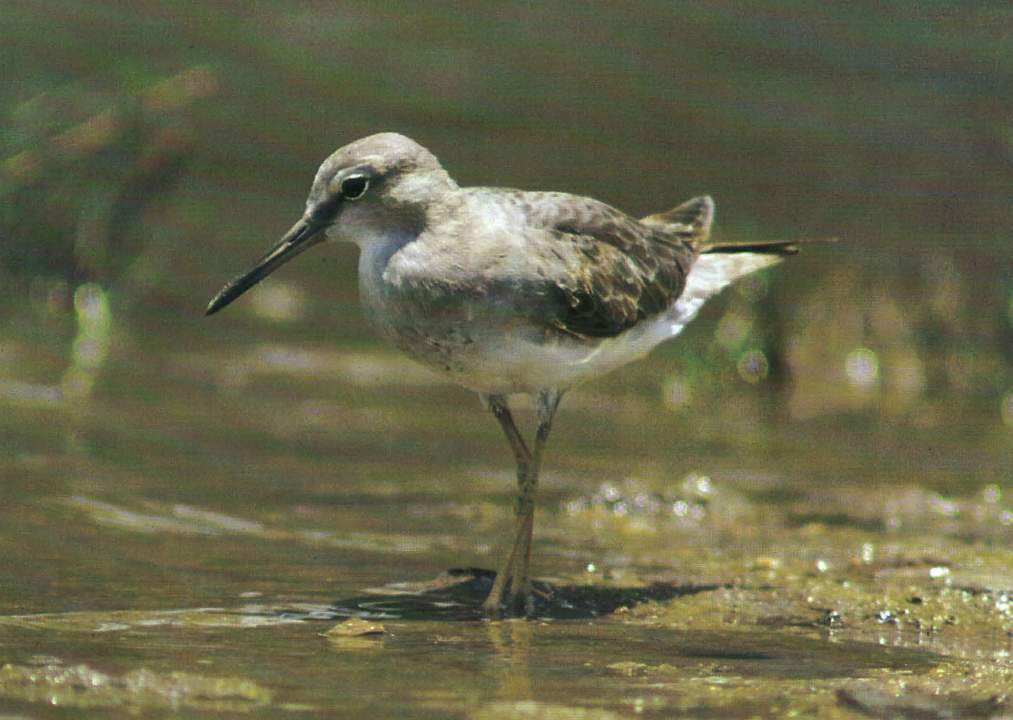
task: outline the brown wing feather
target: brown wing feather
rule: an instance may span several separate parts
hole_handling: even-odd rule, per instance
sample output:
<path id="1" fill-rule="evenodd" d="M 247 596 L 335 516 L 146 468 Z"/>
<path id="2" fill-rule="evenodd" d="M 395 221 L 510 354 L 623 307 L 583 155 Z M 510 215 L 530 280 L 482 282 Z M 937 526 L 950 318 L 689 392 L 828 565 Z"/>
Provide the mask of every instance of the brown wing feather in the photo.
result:
<path id="1" fill-rule="evenodd" d="M 681 293 L 695 254 L 691 246 L 680 236 L 645 224 L 599 201 L 556 193 L 524 193 L 531 221 L 550 233 L 563 249 L 581 254 L 575 270 L 555 276 L 549 297 L 553 301 L 552 326 L 574 336 L 601 338 L 616 336 L 644 319 L 666 310 Z"/>

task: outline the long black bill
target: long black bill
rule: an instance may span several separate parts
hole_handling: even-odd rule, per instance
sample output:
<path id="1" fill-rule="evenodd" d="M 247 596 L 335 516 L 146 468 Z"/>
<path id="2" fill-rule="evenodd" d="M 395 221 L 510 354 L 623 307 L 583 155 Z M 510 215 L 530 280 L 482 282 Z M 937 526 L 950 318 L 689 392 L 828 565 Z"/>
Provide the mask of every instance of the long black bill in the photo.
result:
<path id="1" fill-rule="evenodd" d="M 205 315 L 212 315 L 225 307 L 280 266 L 319 242 L 323 239 L 322 231 L 325 225 L 314 223 L 306 218 L 301 218 L 268 253 L 260 259 L 250 271 L 233 279 L 218 292 L 208 305 Z"/>

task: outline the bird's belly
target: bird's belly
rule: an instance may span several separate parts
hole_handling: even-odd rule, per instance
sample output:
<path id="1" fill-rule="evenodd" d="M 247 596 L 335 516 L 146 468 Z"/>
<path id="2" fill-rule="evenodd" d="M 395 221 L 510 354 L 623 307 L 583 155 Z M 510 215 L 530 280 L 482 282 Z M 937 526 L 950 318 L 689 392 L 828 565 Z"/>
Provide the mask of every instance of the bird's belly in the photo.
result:
<path id="1" fill-rule="evenodd" d="M 385 302 L 381 307 L 374 303 L 365 306 L 367 316 L 374 327 L 381 335 L 414 360 L 454 382 L 484 393 L 525 392 L 528 384 L 524 379 L 531 374 L 513 366 L 509 358 L 515 354 L 510 347 L 517 331 L 501 321 L 495 321 L 463 306 L 454 308 L 424 308 L 415 303 Z"/>
<path id="2" fill-rule="evenodd" d="M 539 332 L 514 304 L 501 302 L 482 293 L 450 290 L 430 285 L 394 285 L 387 281 L 384 270 L 392 253 L 383 243 L 364 246 L 359 267 L 360 296 L 366 317 L 379 334 L 416 361 L 456 383 L 483 393 L 495 394 L 537 391 L 549 387 L 568 387 L 573 382 L 565 382 L 567 373 L 547 353 L 530 353 L 542 345 Z"/>
<path id="3" fill-rule="evenodd" d="M 394 287 L 385 281 L 383 269 L 390 254 L 367 250 L 360 260 L 360 294 L 365 314 L 377 331 L 411 358 L 460 385 L 488 394 L 535 393 L 547 389 L 564 390 L 646 355 L 651 348 L 679 331 L 670 329 L 670 318 L 641 324 L 614 338 L 578 338 L 532 322 L 533 308 L 520 307 L 514 297 L 507 302 L 479 293 L 437 291 L 431 288 Z"/>
<path id="4" fill-rule="evenodd" d="M 536 393 L 545 389 L 563 390 L 612 370 L 644 355 L 655 343 L 645 345 L 622 336 L 605 340 L 576 338 L 536 326 L 525 318 L 483 314 L 475 309 L 460 308 L 453 312 L 416 313 L 417 306 L 411 305 L 410 310 L 385 308 L 382 312 L 367 311 L 373 324 L 380 333 L 411 358 L 456 383 L 482 393 L 493 394 Z"/>

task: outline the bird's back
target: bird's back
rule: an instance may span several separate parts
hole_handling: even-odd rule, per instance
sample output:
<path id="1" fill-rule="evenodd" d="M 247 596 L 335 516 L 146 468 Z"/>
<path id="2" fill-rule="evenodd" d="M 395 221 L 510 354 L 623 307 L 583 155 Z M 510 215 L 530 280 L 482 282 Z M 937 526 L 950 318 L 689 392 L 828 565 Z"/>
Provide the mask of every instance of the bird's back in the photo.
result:
<path id="1" fill-rule="evenodd" d="M 613 337 L 636 325 L 640 320 L 665 311 L 680 294 L 695 255 L 691 240 L 702 233 L 688 233 L 685 226 L 670 228 L 641 222 L 604 203 L 590 198 L 551 192 L 532 192 L 495 188 L 468 188 L 457 193 L 443 205 L 432 209 L 426 232 L 392 258 L 387 274 L 395 283 L 467 296 L 472 289 L 491 299 L 496 308 L 528 315 L 533 322 L 576 337 L 596 338 Z"/>

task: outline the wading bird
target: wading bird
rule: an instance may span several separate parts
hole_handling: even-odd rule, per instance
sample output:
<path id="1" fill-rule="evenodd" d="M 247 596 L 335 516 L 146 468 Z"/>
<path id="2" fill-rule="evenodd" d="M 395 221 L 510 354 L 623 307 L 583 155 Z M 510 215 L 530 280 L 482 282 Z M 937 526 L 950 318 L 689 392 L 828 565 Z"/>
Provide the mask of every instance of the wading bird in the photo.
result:
<path id="1" fill-rule="evenodd" d="M 514 540 L 504 558 L 484 607 L 491 615 L 518 604 L 532 610 L 530 563 L 536 487 L 545 444 L 562 395 L 570 388 L 641 357 L 682 330 L 706 300 L 734 280 L 798 251 L 795 242 L 715 243 L 708 241 L 715 207 L 709 196 L 697 197 L 668 211 L 636 219 L 598 200 L 556 192 L 534 192 L 488 187 L 459 188 L 433 154 L 406 136 L 384 132 L 346 145 L 327 158 L 316 173 L 302 217 L 252 269 L 227 284 L 208 304 L 208 315 L 220 310 L 287 261 L 326 239 L 353 242 L 361 248 L 358 269 L 362 305 L 372 324 L 397 347 L 422 364 L 479 393 L 505 433 L 517 464 L 518 493 Z M 534 396 L 537 426 L 532 448 L 525 442 L 512 417 L 506 396 L 521 393 Z"/>

